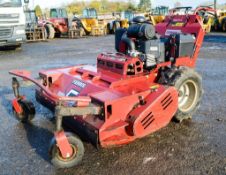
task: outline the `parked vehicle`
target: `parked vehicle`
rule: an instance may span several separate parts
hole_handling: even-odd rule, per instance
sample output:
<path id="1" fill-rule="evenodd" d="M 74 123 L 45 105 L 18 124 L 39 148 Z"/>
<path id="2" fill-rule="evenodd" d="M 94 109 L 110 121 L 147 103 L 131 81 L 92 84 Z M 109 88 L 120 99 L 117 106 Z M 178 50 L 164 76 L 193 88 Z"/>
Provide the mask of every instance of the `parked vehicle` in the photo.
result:
<path id="1" fill-rule="evenodd" d="M 218 16 L 217 15 L 214 21 L 213 26 L 213 27 L 215 31 L 221 31 L 226 32 L 226 11 L 221 11 L 223 12 L 220 12 Z"/>
<path id="2" fill-rule="evenodd" d="M 152 9 L 150 13 L 145 14 L 145 16 L 147 20 L 148 21 L 155 26 L 157 24 L 164 21 L 166 15 L 168 15 L 169 11 L 169 7 L 165 6 L 159 6 L 154 9 Z"/>
<path id="3" fill-rule="evenodd" d="M 207 33 L 211 32 L 212 26 L 212 25 L 214 22 L 214 21 L 216 18 L 217 17 L 216 10 L 211 7 L 205 6 L 201 6 L 196 8 L 194 13 L 198 15 L 202 18 L 203 22 L 203 28 L 205 29 L 206 33 Z"/>
<path id="4" fill-rule="evenodd" d="M 25 30 L 25 22 L 24 5 L 28 4 L 30 0 L 24 0 L 24 3 L 20 0 L 10 0 L 4 1 L 6 0 L 0 0 L 0 46 L 10 46 L 14 48 L 20 48 L 22 43 L 26 41 Z"/>
<path id="5" fill-rule="evenodd" d="M 47 39 L 47 35 L 46 28 L 38 23 L 38 16 L 37 18 L 36 14 L 34 10 L 27 10 L 25 11 L 26 21 L 26 35 L 27 41 L 31 42 L 40 41 L 45 41 Z"/>
<path id="6" fill-rule="evenodd" d="M 200 6 L 193 10 L 192 11 L 192 7 L 179 7 L 171 9 L 170 12 L 171 15 L 190 15 L 194 14 L 200 16 L 202 20 L 202 25 L 206 32 L 207 33 L 211 32 L 212 24 L 216 16 L 216 12 L 212 7 L 206 6 Z"/>
<path id="7" fill-rule="evenodd" d="M 122 12 L 117 12 L 113 13 L 113 18 L 114 16 L 115 20 L 111 20 L 108 24 L 108 29 L 109 33 L 115 33 L 118 28 L 128 28 L 129 26 L 130 21 L 134 18 L 135 15 L 134 14 L 132 11 L 124 11 Z"/>
<path id="8" fill-rule="evenodd" d="M 78 27 L 76 28 L 85 32 L 83 33 L 86 35 L 98 36 L 102 35 L 106 35 L 107 33 L 107 22 L 103 19 L 98 19 L 98 15 L 96 9 L 92 8 L 85 8 L 81 17 L 75 17 L 71 22 L 75 24 L 71 24 Z"/>

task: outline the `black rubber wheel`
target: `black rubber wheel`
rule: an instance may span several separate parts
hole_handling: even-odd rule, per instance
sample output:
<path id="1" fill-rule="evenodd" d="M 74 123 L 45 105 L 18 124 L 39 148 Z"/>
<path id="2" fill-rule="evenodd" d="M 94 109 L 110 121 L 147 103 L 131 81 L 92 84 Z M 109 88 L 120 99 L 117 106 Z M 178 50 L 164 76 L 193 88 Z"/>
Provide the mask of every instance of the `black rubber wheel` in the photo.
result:
<path id="1" fill-rule="evenodd" d="M 225 32 L 226 32 L 226 19 L 222 21 L 222 31 Z"/>
<path id="2" fill-rule="evenodd" d="M 219 30 L 219 21 L 215 19 L 214 22 L 213 27 L 212 25 L 212 30 L 217 31 Z"/>
<path id="3" fill-rule="evenodd" d="M 55 36 L 53 37 L 58 38 L 62 37 L 61 36 L 61 33 L 59 32 L 55 32 Z"/>
<path id="4" fill-rule="evenodd" d="M 54 137 L 51 142 L 49 151 L 52 164 L 56 167 L 59 168 L 69 168 L 73 167 L 77 165 L 81 162 L 84 155 L 84 147 L 82 141 L 75 135 L 71 133 L 66 133 L 66 137 L 67 137 L 70 144 L 72 146 L 73 152 L 72 156 L 66 159 L 62 157 L 59 149 L 56 144 L 56 141 Z"/>
<path id="5" fill-rule="evenodd" d="M 83 27 L 80 28 L 79 36 L 82 37 L 86 35 L 85 31 Z"/>
<path id="6" fill-rule="evenodd" d="M 107 34 L 111 34 L 112 33 L 110 28 L 110 24 L 108 22 L 107 27 Z"/>
<path id="7" fill-rule="evenodd" d="M 43 39 L 46 40 L 48 39 L 48 33 L 46 29 L 47 28 L 42 29 L 44 30 L 43 35 L 44 33 Z"/>
<path id="8" fill-rule="evenodd" d="M 106 26 L 104 27 L 104 31 L 103 35 L 107 35 L 108 33 L 108 27 Z"/>
<path id="9" fill-rule="evenodd" d="M 19 44 L 15 46 L 15 51 L 21 51 L 22 49 L 22 44 Z"/>
<path id="10" fill-rule="evenodd" d="M 181 68 L 180 70 L 176 72 L 171 83 L 178 91 L 178 110 L 174 118 L 176 121 L 181 122 L 186 119 L 191 119 L 193 114 L 195 113 L 199 106 L 202 97 L 203 91 L 202 84 L 202 80 L 200 75 L 192 69 L 188 68 Z"/>
<path id="11" fill-rule="evenodd" d="M 215 31 L 218 31 L 218 23 L 215 23 L 213 27 L 214 32 Z"/>
<path id="12" fill-rule="evenodd" d="M 120 23 L 119 22 L 115 22 L 113 25 L 113 34 L 115 34 L 116 30 L 120 28 Z"/>
<path id="13" fill-rule="evenodd" d="M 23 111 L 21 114 L 17 113 L 15 109 L 13 108 L 15 107 L 12 107 L 14 116 L 15 116 L 18 121 L 25 123 L 30 122 L 35 116 L 35 112 L 36 114 L 34 104 L 32 102 L 25 100 L 21 100 L 18 102 L 21 107 Z"/>
<path id="14" fill-rule="evenodd" d="M 48 39 L 54 39 L 55 35 L 55 31 L 54 27 L 50 24 L 46 24 L 45 26 L 47 33 Z"/>

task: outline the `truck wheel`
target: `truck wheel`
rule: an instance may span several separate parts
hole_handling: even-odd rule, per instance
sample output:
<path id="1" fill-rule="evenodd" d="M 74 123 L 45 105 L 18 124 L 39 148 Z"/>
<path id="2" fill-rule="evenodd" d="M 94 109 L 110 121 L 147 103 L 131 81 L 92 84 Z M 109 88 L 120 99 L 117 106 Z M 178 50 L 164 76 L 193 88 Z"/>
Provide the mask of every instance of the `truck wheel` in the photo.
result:
<path id="1" fill-rule="evenodd" d="M 83 27 L 81 27 L 79 32 L 79 36 L 82 37 L 86 35 L 85 31 Z"/>
<path id="2" fill-rule="evenodd" d="M 218 31 L 219 29 L 219 22 L 216 18 L 213 23 L 212 29 L 215 31 Z"/>
<path id="3" fill-rule="evenodd" d="M 48 39 L 54 39 L 55 35 L 55 31 L 54 27 L 50 24 L 46 24 L 45 26 L 47 33 Z"/>
<path id="4" fill-rule="evenodd" d="M 71 133 L 66 133 L 66 136 L 73 150 L 73 155 L 72 153 L 71 157 L 64 159 L 66 158 L 63 158 L 58 147 L 57 146 L 55 138 L 52 139 L 50 146 L 49 152 L 51 157 L 51 161 L 54 166 L 58 168 L 70 168 L 77 165 L 81 162 L 84 155 L 84 147 L 82 142 L 78 137 Z"/>
<path id="5" fill-rule="evenodd" d="M 222 31 L 225 32 L 226 32 L 226 20 L 222 21 Z"/>
<path id="6" fill-rule="evenodd" d="M 108 34 L 108 30 L 107 25 L 105 28 L 104 26 L 104 31 L 103 35 L 107 35 Z"/>
<path id="7" fill-rule="evenodd" d="M 14 116 L 15 116 L 17 120 L 23 123 L 25 123 L 30 122 L 35 116 L 35 112 L 36 114 L 34 104 L 32 102 L 25 100 L 22 100 L 18 101 L 18 102 L 21 107 L 23 112 L 21 113 L 17 113 L 15 109 L 13 108 L 15 107 L 12 107 Z"/>
<path id="8" fill-rule="evenodd" d="M 120 28 L 120 23 L 119 22 L 115 22 L 113 25 L 113 34 L 115 34 L 116 30 Z"/>
<path id="9" fill-rule="evenodd" d="M 19 44 L 14 47 L 15 49 L 15 51 L 21 51 L 22 49 L 22 44 Z"/>
<path id="10" fill-rule="evenodd" d="M 105 33 L 110 34 L 111 34 L 110 24 L 108 22 L 107 27 L 107 32 Z"/>
<path id="11" fill-rule="evenodd" d="M 176 121 L 181 122 L 185 119 L 191 119 L 194 112 L 198 109 L 201 99 L 203 92 L 202 84 L 202 80 L 199 74 L 192 69 L 188 68 L 184 68 L 175 74 L 173 82 L 174 87 L 178 90 L 178 110 L 174 118 Z"/>
<path id="12" fill-rule="evenodd" d="M 46 29 L 47 28 L 43 28 L 43 35 L 44 33 L 43 39 L 46 40 L 48 39 L 48 33 Z"/>
<path id="13" fill-rule="evenodd" d="M 218 24 L 216 22 L 213 27 L 214 32 L 215 31 L 218 31 Z"/>

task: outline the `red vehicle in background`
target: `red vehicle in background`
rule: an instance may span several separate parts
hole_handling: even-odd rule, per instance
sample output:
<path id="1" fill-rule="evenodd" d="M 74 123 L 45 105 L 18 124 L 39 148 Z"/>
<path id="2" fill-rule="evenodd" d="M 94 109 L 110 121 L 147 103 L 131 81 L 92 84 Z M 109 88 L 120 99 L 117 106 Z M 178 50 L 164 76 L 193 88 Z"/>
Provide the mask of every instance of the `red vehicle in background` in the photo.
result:
<path id="1" fill-rule="evenodd" d="M 68 15 L 66 9 L 62 8 L 53 8 L 51 9 L 50 10 L 50 17 L 46 20 L 40 20 L 39 23 L 45 26 L 46 26 L 46 28 L 48 36 L 49 39 L 53 39 L 55 37 L 61 37 L 63 35 L 67 35 L 69 30 L 69 24 Z"/>
<path id="2" fill-rule="evenodd" d="M 61 37 L 59 36 L 64 35 L 68 33 L 69 29 L 69 24 L 68 15 L 66 9 L 60 8 L 54 8 L 50 10 L 50 16 L 49 20 L 53 25 L 55 32 L 55 36 L 57 37 Z"/>

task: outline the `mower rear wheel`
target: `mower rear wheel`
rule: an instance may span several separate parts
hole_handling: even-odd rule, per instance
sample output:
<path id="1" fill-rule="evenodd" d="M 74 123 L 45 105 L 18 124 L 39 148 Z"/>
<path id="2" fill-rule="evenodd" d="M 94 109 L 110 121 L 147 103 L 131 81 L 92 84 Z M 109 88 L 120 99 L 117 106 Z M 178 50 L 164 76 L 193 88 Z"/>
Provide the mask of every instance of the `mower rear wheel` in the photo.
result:
<path id="1" fill-rule="evenodd" d="M 59 168 L 70 168 L 77 165 L 81 162 L 84 155 L 84 147 L 82 141 L 75 135 L 71 133 L 66 133 L 66 136 L 73 150 L 73 154 L 68 158 L 63 158 L 59 149 L 56 143 L 56 141 L 54 137 L 51 142 L 49 151 L 51 159 L 52 164 L 56 167 Z"/>
<path id="2" fill-rule="evenodd" d="M 199 74 L 192 69 L 188 68 L 182 68 L 176 75 L 173 83 L 175 87 L 178 91 L 178 110 L 174 118 L 175 118 L 176 121 L 181 122 L 185 119 L 191 119 L 194 112 L 198 109 L 199 105 L 203 92 L 202 84 L 202 80 Z"/>
<path id="3" fill-rule="evenodd" d="M 17 102 L 19 103 L 19 104 L 22 109 L 22 113 L 17 113 L 15 109 L 13 108 L 15 107 L 12 107 L 14 116 L 15 116 L 18 121 L 25 123 L 30 122 L 35 116 L 35 112 L 36 114 L 34 104 L 32 102 L 25 100 L 21 100 Z"/>

